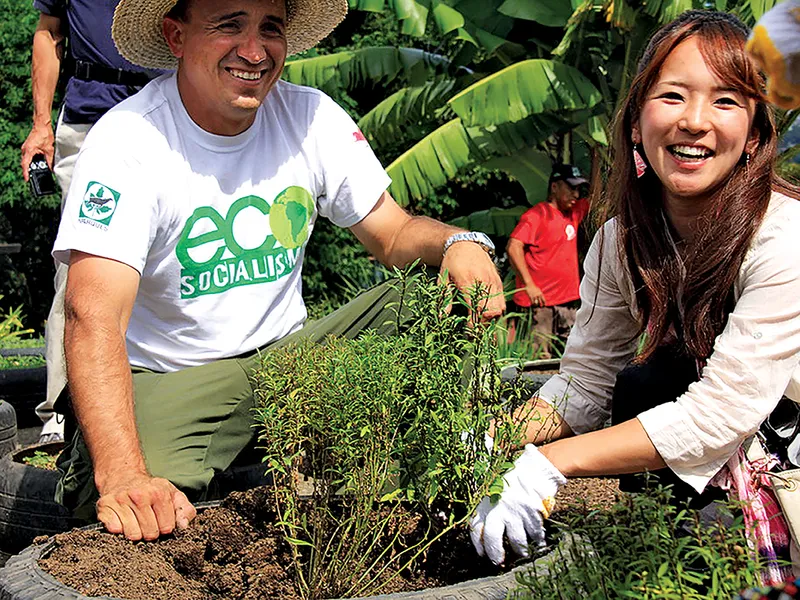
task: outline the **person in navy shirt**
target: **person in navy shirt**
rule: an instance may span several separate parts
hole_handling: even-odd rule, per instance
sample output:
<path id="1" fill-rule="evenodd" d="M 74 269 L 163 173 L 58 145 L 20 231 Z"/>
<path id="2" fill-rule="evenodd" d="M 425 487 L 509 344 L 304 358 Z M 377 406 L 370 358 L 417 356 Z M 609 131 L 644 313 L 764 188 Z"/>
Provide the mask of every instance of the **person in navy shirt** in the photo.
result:
<path id="1" fill-rule="evenodd" d="M 111 28 L 114 12 L 119 0 L 34 0 L 33 6 L 41 13 L 33 38 L 32 66 L 33 126 L 22 147 L 21 166 L 24 180 L 29 181 L 28 168 L 34 156 L 43 154 L 61 189 L 63 198 L 67 193 L 78 152 L 91 126 L 113 106 L 140 90 L 143 85 L 164 71 L 143 69 L 128 62 L 119 54 L 111 37 Z M 56 271 L 55 296 L 46 327 L 46 356 L 48 371 L 47 398 L 36 410 L 44 424 L 41 441 L 63 440 L 63 429 L 53 416 L 52 406 L 66 383 L 63 353 L 63 298 L 66 269 Z M 60 77 L 66 78 L 66 89 L 54 134 L 52 111 L 56 88 Z"/>

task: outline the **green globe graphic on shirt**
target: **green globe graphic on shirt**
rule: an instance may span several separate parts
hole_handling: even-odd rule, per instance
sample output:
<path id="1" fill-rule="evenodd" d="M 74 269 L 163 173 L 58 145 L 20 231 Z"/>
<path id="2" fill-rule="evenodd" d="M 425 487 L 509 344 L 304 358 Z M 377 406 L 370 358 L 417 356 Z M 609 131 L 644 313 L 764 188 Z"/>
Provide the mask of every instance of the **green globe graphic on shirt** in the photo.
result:
<path id="1" fill-rule="evenodd" d="M 315 204 L 311 194 L 303 188 L 298 186 L 290 186 L 276 197 L 270 209 L 269 216 L 270 227 L 274 236 L 284 248 L 291 249 L 300 247 L 308 238 L 308 224 L 313 213 Z"/>

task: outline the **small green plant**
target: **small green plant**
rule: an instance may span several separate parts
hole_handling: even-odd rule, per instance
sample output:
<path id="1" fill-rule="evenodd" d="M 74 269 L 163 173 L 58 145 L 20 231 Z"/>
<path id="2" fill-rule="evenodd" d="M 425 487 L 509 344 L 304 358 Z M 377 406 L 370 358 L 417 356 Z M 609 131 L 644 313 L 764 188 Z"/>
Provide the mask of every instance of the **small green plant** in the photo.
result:
<path id="1" fill-rule="evenodd" d="M 43 451 L 37 450 L 31 456 L 27 456 L 22 459 L 22 462 L 33 467 L 42 469 L 56 471 L 56 462 L 57 456 Z"/>
<path id="2" fill-rule="evenodd" d="M 445 286 L 439 286 L 419 274 L 397 272 L 395 284 L 399 300 L 394 317 L 399 335 L 388 337 L 367 331 L 356 339 L 329 338 L 321 345 L 309 341 L 264 354 L 262 367 L 255 375 L 258 424 L 267 467 L 274 479 L 272 491 L 280 525 L 292 550 L 297 588 L 302 598 L 335 598 L 377 593 L 397 573 L 413 567 L 434 542 L 456 527 L 463 527 L 484 494 L 499 492 L 497 477 L 509 467 L 514 444 L 520 439 L 521 429 L 504 417 L 520 403 L 511 391 L 502 389 L 495 361 L 494 326 L 470 323 L 463 303 Z M 494 422 L 494 452 L 483 441 Z"/>
<path id="3" fill-rule="evenodd" d="M 560 358 L 563 354 L 565 342 L 555 335 L 545 335 L 534 330 L 533 315 L 528 311 L 523 313 L 510 312 L 504 315 L 497 329 L 497 359 L 511 363 L 521 361 L 527 361 L 551 358 Z"/>
<path id="4" fill-rule="evenodd" d="M 761 560 L 748 551 L 748 537 L 741 517 L 736 518 L 732 525 L 721 522 L 701 524 L 698 511 L 679 510 L 670 500 L 671 490 L 656 487 L 644 493 L 622 496 L 611 510 L 590 512 L 577 510 L 564 518 L 563 531 L 572 533 L 585 543 L 571 544 L 564 555 L 548 563 L 546 569 L 530 570 L 517 575 L 519 587 L 508 597 L 512 600 L 531 600 L 535 598 L 580 598 L 602 600 L 611 598 L 660 599 L 729 599 L 744 589 L 757 584 Z"/>
<path id="5" fill-rule="evenodd" d="M 33 329 L 25 329 L 22 321 L 23 315 L 21 306 L 9 309 L 5 312 L 0 312 L 0 343 L 7 343 L 13 340 L 19 339 L 26 335 L 33 333 Z M 0 301 L 4 297 L 0 294 Z"/>
<path id="6" fill-rule="evenodd" d="M 40 356 L 0 356 L 0 370 L 30 368 L 40 367 L 46 364 L 44 357 Z"/>

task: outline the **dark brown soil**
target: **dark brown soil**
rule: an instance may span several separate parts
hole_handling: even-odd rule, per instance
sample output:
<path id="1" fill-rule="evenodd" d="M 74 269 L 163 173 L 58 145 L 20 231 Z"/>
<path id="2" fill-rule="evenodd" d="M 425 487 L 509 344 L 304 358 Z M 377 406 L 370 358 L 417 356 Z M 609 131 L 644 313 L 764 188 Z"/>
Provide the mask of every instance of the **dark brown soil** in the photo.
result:
<path id="1" fill-rule="evenodd" d="M 134 600 L 252 600 L 264 598 L 291 600 L 296 598 L 293 573 L 281 565 L 290 564 L 290 549 L 273 523 L 275 515 L 270 508 L 265 488 L 243 493 L 233 493 L 220 507 L 203 510 L 188 529 L 163 538 L 156 542 L 130 542 L 121 537 L 98 531 L 75 531 L 55 536 L 56 547 L 39 565 L 60 581 L 87 596 L 109 596 Z M 479 559 L 472 548 L 466 531 L 457 531 L 430 550 L 427 559 L 417 571 L 393 578 L 379 593 L 386 593 L 434 587 L 499 573 L 486 559 Z M 607 508 L 614 502 L 615 480 L 584 479 L 571 481 L 560 493 L 552 519 L 571 507 Z"/>

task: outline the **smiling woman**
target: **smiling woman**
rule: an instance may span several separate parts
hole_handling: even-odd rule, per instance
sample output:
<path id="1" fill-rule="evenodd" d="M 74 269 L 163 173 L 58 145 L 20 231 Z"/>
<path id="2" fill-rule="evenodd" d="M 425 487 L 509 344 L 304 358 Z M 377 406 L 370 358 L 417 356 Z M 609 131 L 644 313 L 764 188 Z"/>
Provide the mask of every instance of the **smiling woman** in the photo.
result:
<path id="1" fill-rule="evenodd" d="M 541 519 L 565 476 L 620 475 L 621 490 L 641 491 L 642 482 L 629 475 L 652 470 L 663 484 L 672 485 L 677 501 L 692 499 L 692 508 L 710 507 L 730 489 L 734 500 L 743 500 L 745 521 L 757 534 L 760 555 L 772 560 L 764 578 L 779 580 L 785 575 L 775 557 L 788 550 L 786 524 L 765 508 L 776 504 L 768 489 L 750 487 L 752 469 L 741 447 L 775 408 L 783 395 L 800 401 L 800 211 L 799 193 L 775 174 L 776 134 L 772 112 L 762 98 L 763 79 L 743 49 L 749 32 L 733 15 L 710 11 L 688 11 L 656 33 L 647 46 L 629 92 L 616 116 L 612 166 L 605 190 L 595 190 L 612 218 L 603 225 L 587 255 L 579 311 L 561 362 L 561 373 L 547 382 L 532 401 L 539 418 L 528 423 L 528 446 L 514 468 L 499 502 L 479 510 L 472 523 L 475 547 L 497 562 L 504 559 L 503 535 L 519 550 L 527 539 L 540 537 Z M 550 442 L 539 450 L 532 444 Z"/>

